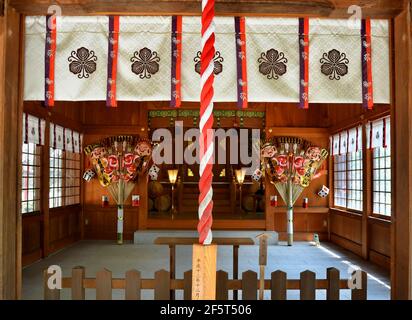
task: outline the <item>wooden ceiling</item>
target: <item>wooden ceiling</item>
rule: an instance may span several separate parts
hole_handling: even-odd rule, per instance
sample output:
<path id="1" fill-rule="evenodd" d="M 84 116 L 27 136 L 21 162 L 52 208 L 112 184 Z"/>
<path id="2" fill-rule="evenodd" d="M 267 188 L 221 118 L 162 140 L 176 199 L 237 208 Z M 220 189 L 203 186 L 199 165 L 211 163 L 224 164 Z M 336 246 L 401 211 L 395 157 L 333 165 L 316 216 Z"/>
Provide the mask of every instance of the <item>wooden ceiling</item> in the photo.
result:
<path id="1" fill-rule="evenodd" d="M 352 4 L 362 8 L 362 17 L 381 18 L 391 18 L 397 16 L 406 6 L 406 0 L 216 0 L 216 15 L 238 16 L 303 16 L 345 18 L 350 17 L 352 13 L 348 13 L 348 9 Z M 41 0 L 9 0 L 9 5 L 14 8 L 20 13 L 30 15 L 46 15 L 49 6 L 57 4 L 62 8 L 62 15 L 101 15 L 108 14 L 131 15 L 199 15 L 201 11 L 201 0 L 121 0 L 59 0 L 55 1 Z"/>

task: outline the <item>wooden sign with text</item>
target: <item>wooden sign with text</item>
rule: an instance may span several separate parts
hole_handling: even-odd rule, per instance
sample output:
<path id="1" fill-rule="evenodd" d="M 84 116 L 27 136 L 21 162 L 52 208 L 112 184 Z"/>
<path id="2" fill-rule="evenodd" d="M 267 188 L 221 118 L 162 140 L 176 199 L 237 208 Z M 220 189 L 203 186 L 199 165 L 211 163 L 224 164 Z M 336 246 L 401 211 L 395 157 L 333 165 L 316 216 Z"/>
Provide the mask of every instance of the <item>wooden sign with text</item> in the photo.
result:
<path id="1" fill-rule="evenodd" d="M 196 244 L 193 245 L 192 268 L 192 300 L 215 300 L 216 292 L 216 271 L 217 249 L 217 245 L 204 245 Z"/>

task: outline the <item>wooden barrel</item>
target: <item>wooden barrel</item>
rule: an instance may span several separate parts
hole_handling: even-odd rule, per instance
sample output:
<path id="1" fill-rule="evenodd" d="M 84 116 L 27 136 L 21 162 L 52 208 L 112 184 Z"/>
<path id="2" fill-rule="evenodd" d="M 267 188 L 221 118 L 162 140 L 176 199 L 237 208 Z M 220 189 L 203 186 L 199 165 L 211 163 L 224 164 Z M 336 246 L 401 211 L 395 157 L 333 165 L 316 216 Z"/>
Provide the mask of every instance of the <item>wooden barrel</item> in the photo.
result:
<path id="1" fill-rule="evenodd" d="M 245 211 L 253 211 L 254 207 L 254 197 L 250 195 L 246 195 L 248 196 L 242 196 L 242 206 Z"/>
<path id="2" fill-rule="evenodd" d="M 255 192 L 259 190 L 260 186 L 260 183 L 256 182 L 252 182 L 254 183 L 252 184 L 247 188 L 246 192 L 252 195 L 256 193 Z"/>
<path id="3" fill-rule="evenodd" d="M 171 197 L 168 195 L 161 195 L 154 200 L 154 205 L 155 209 L 161 212 L 163 212 L 168 211 L 171 207 Z"/>
<path id="4" fill-rule="evenodd" d="M 265 196 L 263 196 L 261 200 L 260 198 L 258 205 L 260 213 L 261 212 L 265 212 L 266 206 L 265 200 Z"/>
<path id="5" fill-rule="evenodd" d="M 152 211 L 154 208 L 154 202 L 150 197 L 148 200 L 148 211 Z"/>
<path id="6" fill-rule="evenodd" d="M 149 197 L 153 199 L 158 197 L 162 195 L 164 191 L 164 189 L 161 183 L 157 181 L 150 181 L 148 185 L 148 193 Z"/>

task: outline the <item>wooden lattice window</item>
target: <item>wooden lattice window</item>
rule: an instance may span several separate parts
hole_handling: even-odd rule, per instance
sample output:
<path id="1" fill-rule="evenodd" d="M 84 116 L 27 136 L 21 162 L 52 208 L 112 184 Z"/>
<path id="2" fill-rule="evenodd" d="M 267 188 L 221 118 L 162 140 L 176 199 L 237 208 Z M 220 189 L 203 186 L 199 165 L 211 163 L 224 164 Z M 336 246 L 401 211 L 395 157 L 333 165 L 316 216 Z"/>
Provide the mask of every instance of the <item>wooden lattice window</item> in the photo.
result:
<path id="1" fill-rule="evenodd" d="M 80 203 L 80 154 L 56 149 L 50 148 L 50 181 L 49 204 L 49 208 L 71 205 Z"/>
<path id="2" fill-rule="evenodd" d="M 341 207 L 358 211 L 362 211 L 363 201 L 363 183 L 362 160 L 362 151 L 350 153 L 341 155 L 337 155 L 333 157 L 334 165 L 334 206 Z"/>
<path id="3" fill-rule="evenodd" d="M 21 213 L 26 213 L 40 211 L 40 200 L 41 192 L 40 194 L 41 176 L 41 147 L 40 147 L 33 143 L 23 143 L 22 148 L 22 188 L 21 209 Z"/>
<path id="4" fill-rule="evenodd" d="M 347 183 L 346 170 L 346 155 L 335 155 L 334 158 L 334 205 L 341 207 L 346 207 L 346 197 L 347 199 L 346 190 L 347 186 L 346 181 Z"/>
<path id="5" fill-rule="evenodd" d="M 80 203 L 80 153 L 65 152 L 65 178 L 64 199 L 64 205 L 71 205 Z"/>
<path id="6" fill-rule="evenodd" d="M 347 155 L 347 208 L 355 210 L 362 211 L 363 201 L 363 175 L 362 154 L 362 150 L 357 152 L 349 153 Z"/>
<path id="7" fill-rule="evenodd" d="M 63 151 L 59 149 L 50 148 L 50 164 L 49 168 L 50 172 L 49 177 L 49 208 L 59 207 L 63 205 Z"/>
<path id="8" fill-rule="evenodd" d="M 377 147 L 373 149 L 373 171 L 372 175 L 373 183 L 373 213 L 381 215 L 390 216 L 391 214 L 391 155 L 390 148 Z"/>

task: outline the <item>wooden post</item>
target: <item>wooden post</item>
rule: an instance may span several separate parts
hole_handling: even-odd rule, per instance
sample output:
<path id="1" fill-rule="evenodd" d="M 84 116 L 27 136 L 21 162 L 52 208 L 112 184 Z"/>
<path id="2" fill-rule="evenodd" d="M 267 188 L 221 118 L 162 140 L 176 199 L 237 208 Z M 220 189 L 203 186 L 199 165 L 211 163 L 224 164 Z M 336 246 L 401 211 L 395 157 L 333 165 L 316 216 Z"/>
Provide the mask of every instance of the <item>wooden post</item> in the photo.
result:
<path id="1" fill-rule="evenodd" d="M 391 125 L 392 137 L 391 151 L 392 161 L 392 204 L 392 227 L 391 232 L 392 236 L 391 267 L 391 299 L 412 299 L 412 239 L 411 234 L 412 212 L 412 160 L 410 156 L 412 152 L 412 77 L 411 69 L 412 65 L 411 5 L 409 1 L 404 1 L 404 11 L 394 19 L 394 66 L 395 82 L 393 100 L 395 104 L 392 109 L 391 118 L 395 125 Z"/>
<path id="2" fill-rule="evenodd" d="M 140 300 L 141 294 L 141 275 L 139 271 L 133 269 L 126 272 L 125 296 L 126 301 L 127 300 Z"/>
<path id="3" fill-rule="evenodd" d="M 213 244 L 209 245 L 205 245 L 195 244 L 193 246 L 192 267 L 193 265 L 192 286 L 192 300 L 214 300 L 216 296 L 216 268 L 217 250 L 217 246 Z"/>
<path id="4" fill-rule="evenodd" d="M 19 78 L 23 76 L 19 71 L 25 57 L 20 57 L 20 39 L 21 15 L 9 6 L 9 1 L 5 1 L 4 15 L 0 16 L 0 131 L 0 238 L 0 299 L 16 299 L 19 295 L 21 283 L 21 221 L 18 191 L 21 181 L 18 167 L 21 163 L 20 152 L 22 137 L 22 102 L 20 101 Z"/>
<path id="5" fill-rule="evenodd" d="M 85 277 L 85 268 L 81 266 L 77 266 L 79 267 L 74 267 L 72 270 L 72 277 L 71 290 L 72 300 L 85 300 L 85 289 L 83 286 L 83 281 Z"/>
<path id="6" fill-rule="evenodd" d="M 192 270 L 191 270 L 184 272 L 184 300 L 191 300 L 192 294 Z"/>
<path id="7" fill-rule="evenodd" d="M 257 296 L 257 273 L 250 270 L 247 271 L 242 273 L 242 300 L 256 300 Z"/>
<path id="8" fill-rule="evenodd" d="M 267 255 L 268 243 L 268 239 L 270 235 L 266 233 L 262 233 L 256 237 L 259 241 L 259 265 L 260 269 L 259 282 L 259 300 L 263 300 L 264 298 L 264 291 L 265 271 L 265 267 L 267 264 Z"/>
<path id="9" fill-rule="evenodd" d="M 305 271 L 300 273 L 300 300 L 315 300 L 316 298 L 316 276 L 314 272 L 307 270 Z"/>
<path id="10" fill-rule="evenodd" d="M 286 273 L 280 270 L 271 273 L 271 299 L 274 300 L 286 300 L 287 294 L 287 288 L 286 284 L 287 280 L 287 276 Z"/>
<path id="11" fill-rule="evenodd" d="M 43 278 L 44 296 L 44 300 L 60 300 L 60 289 L 50 289 L 48 285 L 48 283 L 49 277 L 53 274 L 49 274 L 47 269 L 46 268 L 43 272 Z"/>
<path id="12" fill-rule="evenodd" d="M 353 300 L 367 300 L 367 273 L 363 271 L 361 273 L 361 288 L 359 289 L 352 289 L 351 294 L 352 301 Z"/>
<path id="13" fill-rule="evenodd" d="M 328 268 L 327 271 L 328 288 L 327 289 L 327 300 L 339 300 L 340 296 L 339 289 L 340 291 L 340 273 L 338 269 L 334 268 Z"/>
<path id="14" fill-rule="evenodd" d="M 154 299 L 157 300 L 170 300 L 170 274 L 168 271 L 164 270 L 160 270 L 160 271 L 155 272 L 155 288 Z"/>
<path id="15" fill-rule="evenodd" d="M 170 244 L 169 246 L 170 256 L 170 262 L 169 260 L 170 267 L 169 272 L 170 270 L 170 277 L 171 279 L 175 279 L 175 269 L 176 251 L 176 247 L 174 244 Z M 171 297 L 171 300 L 175 300 L 175 292 L 172 288 L 170 293 Z"/>
<path id="16" fill-rule="evenodd" d="M 96 300 L 111 300 L 112 298 L 112 272 L 106 269 L 102 269 L 104 270 L 98 272 L 96 276 Z"/>
<path id="17" fill-rule="evenodd" d="M 219 300 L 228 300 L 228 273 L 222 270 L 219 270 L 217 273 L 216 290 L 216 299 Z"/>
<path id="18" fill-rule="evenodd" d="M 233 245 L 233 278 L 234 280 L 238 279 L 238 257 L 239 245 Z M 238 300 L 238 290 L 233 290 L 233 300 Z"/>

